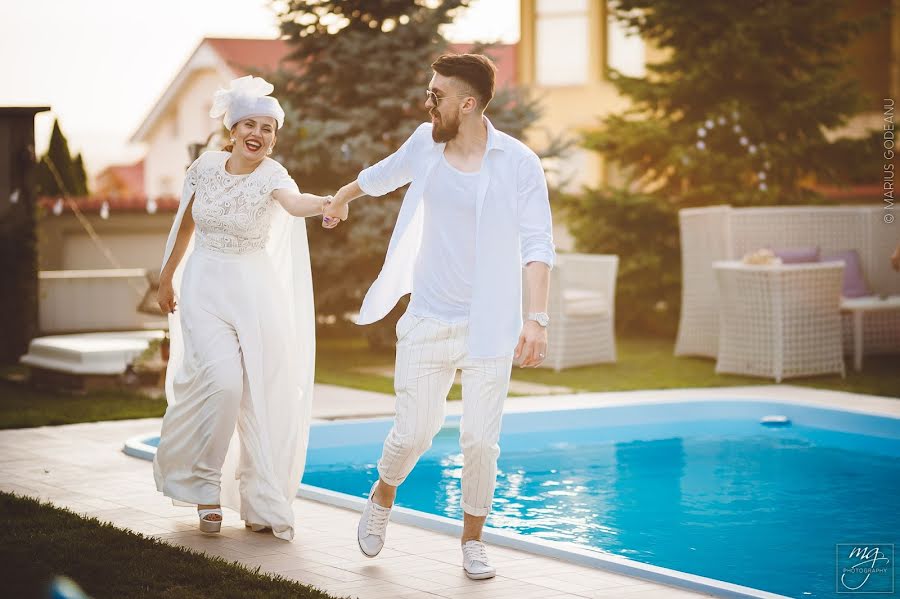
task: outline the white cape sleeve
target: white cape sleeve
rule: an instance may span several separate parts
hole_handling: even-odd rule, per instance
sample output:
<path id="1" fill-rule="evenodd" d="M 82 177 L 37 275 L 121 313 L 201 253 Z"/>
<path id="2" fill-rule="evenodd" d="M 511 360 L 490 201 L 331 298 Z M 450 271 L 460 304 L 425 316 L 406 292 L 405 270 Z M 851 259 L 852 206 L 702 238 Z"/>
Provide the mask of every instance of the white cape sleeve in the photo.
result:
<path id="1" fill-rule="evenodd" d="M 164 269 L 171 256 L 186 209 L 190 206 L 195 193 L 198 179 L 198 171 L 205 156 L 201 155 L 191 164 L 186 173 L 179 205 L 172 227 L 168 236 L 161 268 Z M 180 317 L 174 313 L 169 313 L 168 318 L 170 345 L 168 365 L 166 373 L 165 392 L 168 403 L 173 403 L 174 399 L 173 386 L 174 376 L 183 359 L 183 339 L 181 334 Z M 175 291 L 176 302 L 180 294 L 181 282 L 184 266 L 193 250 L 194 244 L 194 236 L 192 235 L 187 249 L 173 276 L 173 287 Z"/>

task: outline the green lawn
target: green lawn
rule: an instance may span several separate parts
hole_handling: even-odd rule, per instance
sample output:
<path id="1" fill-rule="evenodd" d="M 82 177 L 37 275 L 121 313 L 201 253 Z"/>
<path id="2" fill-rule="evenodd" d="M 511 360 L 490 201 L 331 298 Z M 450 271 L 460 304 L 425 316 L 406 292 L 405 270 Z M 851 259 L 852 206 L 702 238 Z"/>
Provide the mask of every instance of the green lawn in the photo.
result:
<path id="1" fill-rule="evenodd" d="M 713 359 L 677 358 L 672 355 L 673 341 L 665 339 L 640 337 L 619 337 L 618 342 L 618 363 L 571 369 L 558 373 L 543 369 L 513 369 L 513 379 L 571 388 L 580 391 L 605 391 L 770 384 L 772 380 L 728 375 L 715 375 Z M 22 371 L 8 368 L 0 371 L 0 428 L 16 428 L 90 421 L 123 419 L 161 416 L 166 408 L 164 400 L 124 391 L 118 392 L 106 391 L 80 395 L 33 390 L 22 384 L 4 380 L 3 375 Z M 393 352 L 372 352 L 363 338 L 325 338 L 318 341 L 316 382 L 392 394 L 394 381 L 389 377 L 358 372 L 359 367 L 392 367 Z M 866 357 L 863 373 L 848 372 L 846 379 L 835 375 L 786 380 L 790 384 L 895 397 L 900 397 L 900 355 Z M 460 399 L 460 389 L 455 385 L 449 398 Z"/>
<path id="2" fill-rule="evenodd" d="M 57 392 L 33 389 L 21 383 L 0 379 L 0 429 L 17 428 L 99 421 L 155 417 L 162 417 L 166 404 L 165 399 L 153 398 L 129 391 L 98 391 L 81 395 L 65 392 Z"/>
<path id="3" fill-rule="evenodd" d="M 4 514 L 4 523 L 0 530 L 0 577 L 3 597 L 28 598 L 46 597 L 46 587 L 54 576 L 66 576 L 75 581 L 86 593 L 95 598 L 214 599 L 224 598 L 245 599 L 305 598 L 328 599 L 331 595 L 283 578 L 256 573 L 240 565 L 165 544 L 136 533 L 121 530 L 92 518 L 83 518 L 70 511 L 56 508 L 29 498 L 0 493 L 0 513 Z"/>

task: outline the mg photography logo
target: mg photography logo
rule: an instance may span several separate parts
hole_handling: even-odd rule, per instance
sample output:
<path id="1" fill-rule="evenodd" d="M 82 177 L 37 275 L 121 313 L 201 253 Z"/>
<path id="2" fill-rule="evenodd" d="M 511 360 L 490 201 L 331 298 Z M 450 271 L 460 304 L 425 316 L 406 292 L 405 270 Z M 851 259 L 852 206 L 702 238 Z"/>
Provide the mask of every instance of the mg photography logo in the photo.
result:
<path id="1" fill-rule="evenodd" d="M 845 543 L 836 545 L 836 593 L 845 593 L 894 594 L 894 544 L 862 543 L 855 544 Z"/>

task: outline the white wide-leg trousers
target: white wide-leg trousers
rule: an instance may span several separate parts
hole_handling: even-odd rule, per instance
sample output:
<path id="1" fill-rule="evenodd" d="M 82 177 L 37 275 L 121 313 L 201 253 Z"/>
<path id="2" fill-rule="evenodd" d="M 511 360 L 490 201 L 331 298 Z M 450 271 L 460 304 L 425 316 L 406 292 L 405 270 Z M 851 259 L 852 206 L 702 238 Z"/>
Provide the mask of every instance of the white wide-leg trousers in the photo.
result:
<path id="1" fill-rule="evenodd" d="M 183 363 L 175 365 L 174 395 L 163 419 L 160 442 L 154 462 L 154 474 L 158 490 L 177 501 L 198 504 L 220 504 L 237 509 L 246 522 L 270 526 L 276 536 L 289 540 L 293 537 L 294 518 L 292 505 L 302 474 L 305 455 L 305 419 L 295 349 L 287 332 L 291 326 L 284 305 L 285 292 L 280 288 L 266 251 L 243 254 L 226 254 L 197 247 L 187 261 L 178 305 L 184 344 Z"/>
<path id="2" fill-rule="evenodd" d="M 378 466 L 379 476 L 388 484 L 398 486 L 405 480 L 422 454 L 430 448 L 432 441 L 444 422 L 446 399 L 454 380 L 457 369 L 462 371 L 463 416 L 460 425 L 460 444 L 464 459 L 462 478 L 462 509 L 472 516 L 485 516 L 490 512 L 495 486 L 503 405 L 508 391 L 513 356 L 473 360 L 467 353 L 467 322 L 451 324 L 429 318 L 418 317 L 407 312 L 398 322 L 395 376 L 396 410 L 394 425 L 386 439 Z"/>

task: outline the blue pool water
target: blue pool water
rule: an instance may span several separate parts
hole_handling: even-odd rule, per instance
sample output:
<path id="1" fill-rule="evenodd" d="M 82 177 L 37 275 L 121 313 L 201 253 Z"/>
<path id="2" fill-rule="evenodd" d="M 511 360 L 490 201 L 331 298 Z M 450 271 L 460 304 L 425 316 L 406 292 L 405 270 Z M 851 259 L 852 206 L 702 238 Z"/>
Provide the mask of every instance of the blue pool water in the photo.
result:
<path id="1" fill-rule="evenodd" d="M 895 419 L 773 403 L 730 402 L 725 406 L 698 402 L 681 404 L 505 415 L 495 503 L 487 525 L 544 539 L 575 544 L 638 561 L 795 597 L 847 597 L 836 593 L 836 544 L 900 543 L 900 423 Z M 304 483 L 364 498 L 377 474 L 375 464 L 390 420 L 319 425 L 313 428 Z M 457 431 L 452 425 L 441 432 L 397 495 L 399 506 L 460 519 L 460 480 L 462 464 Z M 791 416 L 791 426 L 770 428 L 759 424 L 760 417 L 773 413 Z"/>

